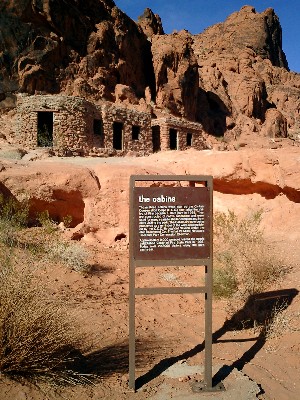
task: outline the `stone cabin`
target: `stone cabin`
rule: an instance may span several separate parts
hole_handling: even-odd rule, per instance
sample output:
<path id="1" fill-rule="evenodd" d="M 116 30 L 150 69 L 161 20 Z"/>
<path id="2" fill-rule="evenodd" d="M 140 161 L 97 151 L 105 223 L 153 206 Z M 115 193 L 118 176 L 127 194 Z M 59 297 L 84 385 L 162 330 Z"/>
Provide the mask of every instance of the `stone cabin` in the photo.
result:
<path id="1" fill-rule="evenodd" d="M 103 101 L 99 104 L 94 104 L 80 97 L 60 95 L 37 95 L 31 96 L 23 95 L 18 98 L 17 113 L 16 142 L 25 149 L 35 149 L 39 147 L 51 147 L 56 155 L 63 156 L 122 156 L 126 154 L 144 155 L 159 151 L 172 150 L 183 150 L 190 147 L 200 150 L 205 148 L 201 125 L 174 117 L 153 119 L 150 113 L 137 111 L 119 106 L 113 103 Z"/>
<path id="2" fill-rule="evenodd" d="M 152 129 L 152 144 L 153 152 L 171 150 L 183 150 L 192 147 L 198 150 L 202 150 L 206 148 L 205 141 L 202 132 L 202 125 L 200 124 L 173 117 L 152 119 L 151 123 Z"/>

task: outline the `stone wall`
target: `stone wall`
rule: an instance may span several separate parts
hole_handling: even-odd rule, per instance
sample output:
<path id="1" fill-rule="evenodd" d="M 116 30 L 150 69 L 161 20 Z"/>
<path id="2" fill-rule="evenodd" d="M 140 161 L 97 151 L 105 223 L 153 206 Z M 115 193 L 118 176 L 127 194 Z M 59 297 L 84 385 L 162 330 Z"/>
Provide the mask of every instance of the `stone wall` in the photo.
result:
<path id="1" fill-rule="evenodd" d="M 160 150 L 164 151 L 172 149 L 175 150 L 184 150 L 188 148 L 192 147 L 198 150 L 202 150 L 207 148 L 204 140 L 203 133 L 202 125 L 200 124 L 177 118 L 161 118 L 157 119 L 152 119 L 152 127 L 160 127 Z M 172 138 L 172 130 L 174 137 L 176 134 L 176 139 Z"/>
<path id="2" fill-rule="evenodd" d="M 23 96 L 18 99 L 17 111 L 18 117 L 16 132 L 16 140 L 19 145 L 28 149 L 33 149 L 39 146 L 38 141 L 39 130 L 38 117 L 46 114 L 53 115 L 53 128 L 52 132 L 53 140 L 53 151 L 58 155 L 86 155 L 93 143 L 93 136 L 91 128 L 91 115 L 97 115 L 99 112 L 94 105 L 81 98 L 59 95 L 36 95 L 34 96 Z"/>
<path id="3" fill-rule="evenodd" d="M 61 156 L 122 156 L 128 154 L 139 156 L 150 154 L 154 151 L 171 149 L 182 150 L 191 147 L 200 150 L 206 148 L 202 133 L 202 125 L 177 118 L 160 118 L 151 121 L 151 114 L 122 107 L 104 101 L 98 104 L 94 104 L 79 97 L 60 95 L 22 95 L 18 97 L 17 110 L 17 123 L 15 135 L 15 141 L 21 147 L 27 149 L 34 149 L 38 147 L 52 147 L 55 154 Z M 159 131 L 157 147 L 155 146 L 153 136 L 155 131 Z"/>
<path id="4" fill-rule="evenodd" d="M 144 113 L 116 106 L 112 103 L 104 102 L 98 105 L 89 102 L 79 97 L 56 95 L 36 95 L 32 96 L 21 96 L 18 100 L 17 110 L 18 118 L 15 141 L 21 146 L 30 150 L 40 146 L 44 148 L 43 144 L 39 144 L 39 117 L 43 118 L 46 114 L 53 115 L 52 137 L 53 141 L 52 145 L 54 153 L 61 156 L 78 155 L 106 156 L 117 155 L 124 155 L 131 151 L 139 155 L 152 152 L 151 123 L 151 117 L 149 113 Z M 121 145 L 119 150 L 114 148 L 114 123 L 119 123 L 122 129 L 120 141 Z M 133 139 L 133 129 L 136 134 Z"/>
<path id="5" fill-rule="evenodd" d="M 94 146 L 91 152 L 91 155 L 100 155 L 106 153 L 109 155 L 123 155 L 127 154 L 142 155 L 152 153 L 151 119 L 150 113 L 141 112 L 117 106 L 112 103 L 104 102 L 102 104 L 97 106 L 101 114 L 101 118 L 103 125 L 104 148 L 101 148 Z M 122 128 L 120 143 L 120 149 L 114 149 L 114 137 L 117 133 L 114 128 L 115 122 Z M 118 142 L 118 137 L 115 141 Z"/>

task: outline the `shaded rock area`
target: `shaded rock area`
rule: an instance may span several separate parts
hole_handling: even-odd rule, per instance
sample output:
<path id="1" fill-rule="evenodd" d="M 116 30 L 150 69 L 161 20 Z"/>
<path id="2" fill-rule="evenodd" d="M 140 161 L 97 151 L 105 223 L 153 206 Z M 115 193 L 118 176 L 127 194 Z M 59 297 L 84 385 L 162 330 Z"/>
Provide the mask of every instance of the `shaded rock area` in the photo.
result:
<path id="1" fill-rule="evenodd" d="M 29 200 L 31 220 L 35 220 L 38 214 L 43 211 L 48 210 L 49 215 L 55 222 L 62 222 L 65 218 L 72 217 L 70 225 L 73 228 L 85 220 L 85 203 L 91 197 L 96 195 L 100 188 L 98 180 L 95 176 L 89 169 L 75 166 L 69 166 L 67 172 L 64 166 L 59 164 L 48 167 L 47 164 L 33 163 L 29 166 L 23 162 L 16 167 L 14 163 L 3 166 L 0 186 L 0 190 L 6 197 L 9 196 L 21 201 L 25 198 Z"/>
<path id="2" fill-rule="evenodd" d="M 246 132 L 253 136 L 289 137 L 298 145 L 300 129 L 300 75 L 289 71 L 288 64 L 282 48 L 282 33 L 279 19 L 271 7 L 259 14 L 252 6 L 245 6 L 228 17 L 225 22 L 217 24 L 196 35 L 184 30 L 165 35 L 160 17 L 148 8 L 136 23 L 117 8 L 112 0 L 89 0 L 82 2 L 67 0 L 50 1 L 18 0 L 3 0 L 0 6 L 0 103 L 2 113 L 14 108 L 17 94 L 21 92 L 32 95 L 55 93 L 80 96 L 91 101 L 108 100 L 129 107 L 150 111 L 155 118 L 170 114 L 201 123 L 206 133 L 228 139 L 237 138 Z"/>
<path id="3" fill-rule="evenodd" d="M 18 91 L 34 94 L 38 92 L 47 93 L 58 93 L 63 92 L 67 94 L 86 96 L 93 99 L 102 98 L 113 100 L 114 87 L 118 82 L 133 87 L 138 95 L 142 96 L 146 87 L 151 85 L 151 74 L 148 76 L 148 66 L 151 62 L 150 45 L 145 36 L 134 22 L 115 6 L 114 2 L 110 0 L 89 0 L 84 2 L 59 0 L 55 2 L 45 0 L 37 2 L 32 0 L 3 1 L 0 7 L 1 56 L 0 63 L 0 71 L 4 78 L 1 83 L 0 90 L 5 97 L 6 92 Z"/>

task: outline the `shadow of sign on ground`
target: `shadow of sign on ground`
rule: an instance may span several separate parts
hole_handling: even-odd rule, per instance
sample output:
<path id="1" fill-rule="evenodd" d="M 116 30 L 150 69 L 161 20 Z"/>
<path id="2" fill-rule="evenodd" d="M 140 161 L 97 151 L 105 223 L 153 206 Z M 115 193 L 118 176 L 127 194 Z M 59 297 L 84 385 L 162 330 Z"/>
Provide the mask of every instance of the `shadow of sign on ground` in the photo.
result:
<path id="1" fill-rule="evenodd" d="M 266 342 L 266 330 L 265 321 L 270 319 L 275 306 L 283 310 L 289 307 L 295 297 L 299 293 L 297 289 L 289 289 L 267 292 L 250 296 L 245 303 L 243 307 L 239 310 L 228 320 L 226 320 L 222 327 L 213 333 L 213 343 L 238 342 L 255 342 L 249 349 L 230 365 L 223 365 L 213 377 L 213 386 L 217 385 L 227 377 L 235 369 L 242 370 L 244 366 L 252 360 L 258 352 L 262 349 Z M 159 376 L 173 365 L 182 360 L 186 360 L 203 351 L 205 347 L 204 341 L 193 348 L 185 352 L 180 355 L 163 359 L 150 370 L 136 379 L 136 388 L 137 390 Z M 220 339 L 226 333 L 235 330 L 241 330 L 247 328 L 253 327 L 254 323 L 261 326 L 259 335 L 253 338 L 241 339 L 234 338 L 230 339 Z"/>

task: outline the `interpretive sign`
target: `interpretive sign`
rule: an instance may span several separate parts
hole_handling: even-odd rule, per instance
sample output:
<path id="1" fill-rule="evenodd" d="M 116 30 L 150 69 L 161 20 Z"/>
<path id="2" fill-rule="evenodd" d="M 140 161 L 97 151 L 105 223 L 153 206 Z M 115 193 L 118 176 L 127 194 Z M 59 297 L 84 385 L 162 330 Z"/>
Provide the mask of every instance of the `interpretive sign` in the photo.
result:
<path id="1" fill-rule="evenodd" d="M 135 303 L 137 295 L 180 294 L 200 293 L 204 294 L 205 308 L 205 361 L 203 390 L 212 391 L 212 338 L 212 203 L 213 181 L 211 176 L 191 175 L 164 176 L 154 175 L 136 175 L 130 177 L 130 235 L 129 242 L 130 246 L 129 283 L 129 387 L 135 390 Z M 193 266 L 205 268 L 205 285 L 200 281 L 191 286 L 143 287 L 136 287 L 136 268 L 146 268 L 158 266 Z M 181 186 L 179 182 L 186 183 Z M 164 180 L 168 184 L 162 184 Z"/>
<path id="2" fill-rule="evenodd" d="M 134 190 L 134 216 L 135 226 L 133 230 L 135 234 L 134 241 L 134 257 L 137 259 L 167 259 L 208 258 L 210 255 L 210 189 L 205 187 L 137 187 Z"/>

